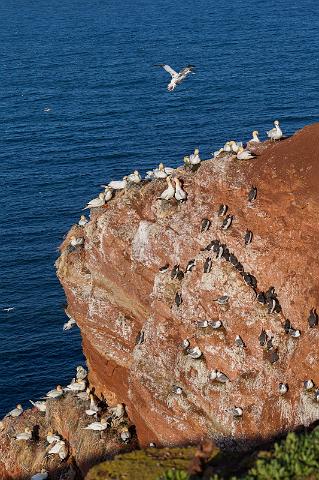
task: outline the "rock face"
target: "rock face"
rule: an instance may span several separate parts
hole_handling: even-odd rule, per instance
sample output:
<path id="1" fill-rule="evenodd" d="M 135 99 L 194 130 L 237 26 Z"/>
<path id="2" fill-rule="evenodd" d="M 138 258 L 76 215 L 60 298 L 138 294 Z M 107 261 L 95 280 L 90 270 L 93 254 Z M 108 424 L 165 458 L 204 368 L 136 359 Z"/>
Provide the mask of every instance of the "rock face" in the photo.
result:
<path id="1" fill-rule="evenodd" d="M 67 296 L 69 313 L 76 319 L 82 333 L 84 353 L 88 362 L 91 383 L 109 404 L 120 402 L 126 403 L 131 421 L 135 424 L 141 446 L 153 441 L 158 445 L 182 445 L 209 437 L 224 445 L 246 446 L 260 442 L 302 424 L 308 425 L 319 418 L 319 404 L 315 400 L 314 389 L 306 391 L 302 383 L 308 378 L 319 386 L 319 327 L 309 328 L 308 319 L 310 308 L 319 308 L 318 216 L 319 212 L 319 124 L 315 124 L 276 144 L 267 142 L 259 146 L 259 155 L 255 160 L 241 161 L 228 157 L 203 162 L 196 173 L 181 168 L 176 172 L 188 194 L 187 202 L 179 204 L 174 200 L 167 202 L 156 200 L 166 187 L 166 180 L 157 180 L 119 192 L 104 208 L 91 210 L 91 220 L 85 227 L 73 226 L 61 247 L 61 255 L 57 263 L 57 273 Z M 218 259 L 215 252 L 204 248 L 215 238 L 237 257 L 248 277 L 223 257 Z M 220 204 L 226 204 L 234 220 L 228 230 L 220 229 L 223 219 L 217 215 Z M 198 346 L 203 355 L 194 360 L 180 345 L 187 338 L 191 347 Z M 71 235 L 85 236 L 84 246 L 70 252 L 68 246 Z M 256 293 L 267 291 L 272 285 L 275 290 L 265 306 L 256 300 Z M 199 328 L 197 321 L 222 321 L 222 328 Z M 229 377 L 225 384 L 211 379 L 210 373 L 216 369 Z M 184 272 L 184 278 L 171 279 L 171 270 L 177 263 Z M 257 187 L 257 199 L 249 203 L 247 198 L 252 185 Z M 235 419 L 230 409 L 236 406 L 243 409 L 243 417 Z M 212 222 L 208 231 L 201 232 L 201 221 L 206 218 Z M 245 245 L 244 236 L 247 229 L 253 233 L 252 243 Z M 269 343 L 261 347 L 259 337 L 263 328 Z M 186 267 L 191 258 L 196 261 L 195 269 L 185 274 Z M 286 383 L 290 389 L 283 395 L 279 395 L 279 383 Z M 221 306 L 215 299 L 226 294 L 229 302 Z M 203 273 L 207 257 L 212 259 L 210 271 Z M 288 318 L 292 324 L 290 333 L 285 332 L 284 325 Z M 236 346 L 235 339 L 239 334 L 246 347 Z M 181 294 L 181 306 L 174 303 L 177 292 Z M 161 274 L 158 269 L 168 263 L 169 270 Z M 293 338 L 293 329 L 301 330 L 301 336 Z M 174 386 L 182 387 L 182 395 L 175 394 Z M 257 281 L 255 290 L 248 284 Z"/>

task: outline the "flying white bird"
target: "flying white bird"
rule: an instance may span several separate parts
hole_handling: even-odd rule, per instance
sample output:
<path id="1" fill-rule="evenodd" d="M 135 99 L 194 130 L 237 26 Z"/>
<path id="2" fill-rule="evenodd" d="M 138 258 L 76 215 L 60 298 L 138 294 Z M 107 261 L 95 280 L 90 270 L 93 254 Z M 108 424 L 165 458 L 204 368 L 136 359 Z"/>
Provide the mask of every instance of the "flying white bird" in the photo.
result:
<path id="1" fill-rule="evenodd" d="M 268 137 L 273 141 L 280 140 L 281 137 L 282 139 L 283 133 L 280 127 L 279 126 L 279 121 L 275 119 L 274 124 L 275 127 L 269 131 L 266 132 Z"/>
<path id="2" fill-rule="evenodd" d="M 163 67 L 165 71 L 169 73 L 172 77 L 170 82 L 167 87 L 168 91 L 173 91 L 177 85 L 181 83 L 190 73 L 194 74 L 194 72 L 192 71 L 195 67 L 192 65 L 188 65 L 179 72 L 177 72 L 170 67 L 169 65 L 163 64 L 158 64 L 153 66 L 158 66 Z"/>

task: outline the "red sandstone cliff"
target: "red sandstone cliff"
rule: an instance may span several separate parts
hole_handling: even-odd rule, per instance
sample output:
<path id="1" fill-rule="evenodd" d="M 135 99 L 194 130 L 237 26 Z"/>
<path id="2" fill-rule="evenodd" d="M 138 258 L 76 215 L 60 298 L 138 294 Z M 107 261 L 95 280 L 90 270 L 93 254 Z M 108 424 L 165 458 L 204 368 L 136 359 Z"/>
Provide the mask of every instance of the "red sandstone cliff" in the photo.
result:
<path id="1" fill-rule="evenodd" d="M 255 442 L 319 419 L 319 404 L 314 399 L 314 391 L 304 391 L 303 381 L 310 378 L 319 386 L 318 349 L 319 327 L 309 328 L 307 320 L 311 308 L 319 306 L 318 216 L 319 208 L 319 124 L 315 124 L 274 145 L 268 142 L 259 147 L 260 155 L 254 160 L 244 162 L 229 158 L 202 162 L 197 173 L 178 169 L 177 175 L 183 180 L 189 198 L 184 204 L 156 200 L 167 184 L 164 179 L 132 187 L 118 194 L 105 207 L 91 211 L 91 220 L 85 227 L 73 226 L 63 244 L 57 266 L 57 273 L 67 296 L 69 313 L 75 318 L 81 330 L 84 350 L 90 370 L 90 382 L 109 403 L 124 402 L 135 425 L 141 444 L 169 445 L 196 442 L 208 436 L 227 444 L 235 439 L 240 444 L 247 439 Z M 256 278 L 258 293 L 273 285 L 283 312 L 268 314 L 267 307 L 256 302 L 256 294 L 229 261 L 215 259 L 215 253 L 203 250 L 212 239 L 217 239 L 235 254 L 244 269 Z M 222 219 L 216 215 L 221 203 L 227 204 L 229 213 L 235 216 L 232 225 L 226 232 L 220 229 Z M 171 279 L 170 271 L 177 263 L 184 271 L 190 259 L 196 259 L 196 267 L 181 280 Z M 191 359 L 181 347 L 181 341 L 187 338 L 204 353 L 201 359 Z M 67 247 L 71 235 L 84 236 L 85 245 L 70 253 Z M 224 384 L 209 380 L 209 374 L 214 368 L 224 372 L 231 380 Z M 222 320 L 223 329 L 197 328 L 197 320 Z M 302 330 L 299 339 L 286 334 L 283 327 L 285 319 L 289 319 L 295 329 Z M 274 339 L 268 349 L 260 345 L 259 338 L 262 328 Z M 235 419 L 229 411 L 235 405 L 243 408 L 243 418 Z M 257 199 L 251 203 L 246 199 L 252 184 L 257 187 Z M 201 221 L 206 218 L 211 221 L 210 230 L 200 234 Z M 253 242 L 246 246 L 243 238 L 247 228 L 253 232 Z M 280 381 L 289 385 L 288 393 L 282 396 L 277 392 Z M 202 273 L 206 257 L 213 258 L 210 273 Z M 221 306 L 214 300 L 221 295 L 229 295 L 229 303 Z M 237 334 L 241 336 L 247 348 L 237 347 L 234 342 Z M 178 308 L 174 301 L 177 292 L 182 294 L 182 303 Z M 173 384 L 183 388 L 183 395 L 173 394 Z M 144 342 L 136 345 L 136 337 L 144 331 Z M 170 270 L 161 274 L 158 269 L 168 262 Z"/>

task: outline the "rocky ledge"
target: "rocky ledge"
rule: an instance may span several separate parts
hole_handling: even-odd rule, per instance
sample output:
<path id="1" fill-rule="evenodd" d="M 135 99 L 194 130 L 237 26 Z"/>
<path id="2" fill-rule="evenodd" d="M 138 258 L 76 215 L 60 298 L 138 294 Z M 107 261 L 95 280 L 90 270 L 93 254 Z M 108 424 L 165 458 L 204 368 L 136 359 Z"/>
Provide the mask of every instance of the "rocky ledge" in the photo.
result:
<path id="1" fill-rule="evenodd" d="M 203 161 L 196 172 L 181 167 L 173 173 L 182 181 L 188 197 L 186 202 L 157 200 L 167 183 L 163 179 L 134 185 L 120 192 L 104 207 L 92 209 L 89 223 L 83 227 L 73 226 L 61 247 L 61 255 L 57 262 L 57 273 L 67 296 L 69 314 L 74 317 L 81 331 L 84 351 L 89 367 L 89 378 L 98 395 L 111 405 L 120 401 L 126 405 L 130 419 L 136 426 L 139 442 L 143 447 L 153 442 L 160 447 L 200 442 L 203 438 L 212 438 L 221 446 L 247 448 L 302 425 L 308 425 L 319 418 L 319 406 L 316 388 L 319 384 L 318 349 L 319 328 L 316 324 L 316 314 L 312 314 L 313 326 L 308 325 L 310 312 L 318 306 L 319 292 L 318 230 L 319 124 L 315 124 L 278 143 L 265 142 L 258 147 L 256 160 L 240 161 L 231 156 Z M 217 215 L 221 204 L 227 205 L 227 214 L 233 217 L 228 229 L 221 229 L 225 217 Z M 84 237 L 84 244 L 70 250 L 69 245 L 71 236 Z M 247 230 L 253 234 L 250 244 L 244 239 Z"/>

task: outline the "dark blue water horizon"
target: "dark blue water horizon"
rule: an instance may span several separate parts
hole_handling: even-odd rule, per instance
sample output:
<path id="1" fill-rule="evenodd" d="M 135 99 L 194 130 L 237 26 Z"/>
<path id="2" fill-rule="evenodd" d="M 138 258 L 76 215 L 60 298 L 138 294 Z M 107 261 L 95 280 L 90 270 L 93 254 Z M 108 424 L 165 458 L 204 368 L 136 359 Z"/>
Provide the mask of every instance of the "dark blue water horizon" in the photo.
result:
<path id="1" fill-rule="evenodd" d="M 138 169 L 142 174 L 162 161 L 169 166 L 180 165 L 184 155 L 199 147 L 203 159 L 230 139 L 247 141 L 256 128 L 263 139 L 274 119 L 279 119 L 287 136 L 306 125 L 319 120 L 318 80 L 319 68 L 319 31 L 315 21 L 318 5 L 314 0 L 286 2 L 282 0 L 262 2 L 240 0 L 211 2 L 183 0 L 157 2 L 150 0 L 139 2 L 93 0 L 89 2 L 70 0 L 66 2 L 37 0 L 21 1 L 2 0 L 0 7 L 0 51 L 2 67 L 0 92 L 1 184 L 1 226 L 0 369 L 0 417 L 17 403 L 27 406 L 28 399 L 38 398 L 58 383 L 65 384 L 72 377 L 76 365 L 84 361 L 81 349 L 81 337 L 77 328 L 63 334 L 62 326 L 65 321 L 63 291 L 56 277 L 54 263 L 58 255 L 57 248 L 71 225 L 77 221 L 86 202 L 98 194 L 100 185 Z M 190 63 L 196 65 L 196 74 L 191 76 L 172 93 L 166 91 L 169 75 L 153 64 L 166 62 L 177 70 Z M 4 307 L 16 307 L 12 312 L 3 312 Z"/>

